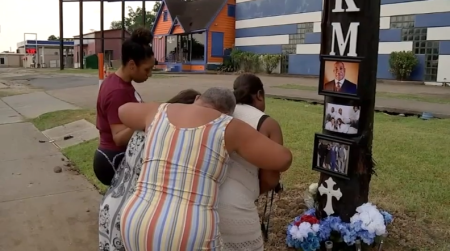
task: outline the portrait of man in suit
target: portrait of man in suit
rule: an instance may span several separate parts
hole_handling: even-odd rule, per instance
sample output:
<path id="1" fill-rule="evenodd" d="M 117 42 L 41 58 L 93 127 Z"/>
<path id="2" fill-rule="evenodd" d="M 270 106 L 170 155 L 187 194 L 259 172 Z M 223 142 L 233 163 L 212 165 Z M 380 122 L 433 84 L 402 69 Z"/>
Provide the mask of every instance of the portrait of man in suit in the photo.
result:
<path id="1" fill-rule="evenodd" d="M 324 84 L 323 90 L 341 93 L 353 94 L 356 95 L 357 93 L 357 83 L 352 82 L 347 79 L 346 76 L 347 73 L 346 64 L 351 64 L 352 68 L 351 70 L 356 71 L 356 77 L 359 67 L 354 67 L 356 63 L 350 63 L 339 61 L 335 61 L 332 65 L 334 79 L 330 81 L 327 81 L 327 78 L 324 78 L 325 83 Z M 325 70 L 327 72 L 326 75 L 330 71 L 329 67 L 326 67 Z M 328 62 L 327 66 L 328 66 L 333 62 Z M 353 76 L 355 73 L 353 71 Z"/>

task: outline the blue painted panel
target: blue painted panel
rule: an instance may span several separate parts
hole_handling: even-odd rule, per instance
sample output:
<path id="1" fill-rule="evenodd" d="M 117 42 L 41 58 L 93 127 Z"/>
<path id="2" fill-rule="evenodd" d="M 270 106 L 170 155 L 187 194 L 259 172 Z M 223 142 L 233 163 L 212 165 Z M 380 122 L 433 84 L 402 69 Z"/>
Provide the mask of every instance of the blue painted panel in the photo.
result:
<path id="1" fill-rule="evenodd" d="M 163 13 L 163 21 L 168 21 L 168 13 L 166 9 Z"/>
<path id="2" fill-rule="evenodd" d="M 388 54 L 382 54 L 378 55 L 377 77 L 379 79 L 395 79 L 395 77 L 390 73 L 389 68 L 390 70 L 389 61 L 390 55 Z M 419 59 L 419 63 L 416 67 L 411 74 L 410 80 L 417 81 L 422 81 L 424 80 L 425 64 L 425 55 L 419 54 L 415 56 Z"/>
<path id="3" fill-rule="evenodd" d="M 450 41 L 440 41 L 439 46 L 439 54 L 442 55 L 450 55 Z"/>
<path id="4" fill-rule="evenodd" d="M 381 0 L 381 4 L 383 5 L 384 4 L 388 4 L 403 3 L 409 2 L 422 1 L 426 1 L 424 0 Z"/>
<path id="5" fill-rule="evenodd" d="M 223 56 L 224 46 L 224 33 L 222 32 L 211 32 L 211 56 L 214 57 L 221 57 Z"/>
<path id="6" fill-rule="evenodd" d="M 236 15 L 236 6 L 234 5 L 228 4 L 227 6 L 228 10 L 227 8 L 227 13 L 228 17 L 235 17 Z"/>
<path id="7" fill-rule="evenodd" d="M 304 43 L 307 44 L 320 44 L 321 42 L 321 33 L 306 33 Z"/>
<path id="8" fill-rule="evenodd" d="M 390 29 L 388 30 L 380 30 L 380 34 L 379 36 L 380 42 L 400 42 L 402 41 L 401 36 L 401 29 Z M 307 44 L 320 44 L 321 42 L 321 33 L 306 33 L 304 43 Z"/>
<path id="9" fill-rule="evenodd" d="M 400 29 L 381 29 L 379 33 L 379 41 L 382 42 L 401 42 L 402 40 L 402 30 Z"/>
<path id="10" fill-rule="evenodd" d="M 439 27 L 450 26 L 450 12 L 444 12 L 442 13 L 438 13 L 420 14 L 416 15 L 415 20 L 415 27 Z"/>
<path id="11" fill-rule="evenodd" d="M 322 1 L 318 0 L 285 0 L 280 2 L 279 0 L 255 0 L 236 4 L 236 20 L 242 20 L 247 19 L 268 17 L 311 12 L 322 11 Z"/>
<path id="12" fill-rule="evenodd" d="M 236 29 L 235 33 L 235 37 L 237 38 L 248 37 L 263 36 L 282 35 L 289 34 L 293 34 L 297 33 L 297 24 L 287 24 L 289 25 L 285 25 L 269 26 L 252 28 Z"/>
<path id="13" fill-rule="evenodd" d="M 43 45 L 60 45 L 60 41 L 58 40 L 26 40 L 26 44 L 29 45 L 36 45 L 34 44 Z M 67 46 L 74 45 L 74 42 L 72 41 L 64 41 L 63 44 Z"/>
<path id="14" fill-rule="evenodd" d="M 258 54 L 281 54 L 282 52 L 282 46 L 280 45 L 261 45 L 259 46 L 239 46 L 237 47 L 238 49 L 243 51 L 250 52 Z"/>
<path id="15" fill-rule="evenodd" d="M 320 56 L 318 55 L 304 55 L 299 54 L 295 55 L 289 55 L 289 62 L 288 73 L 291 74 L 312 75 L 317 75 L 317 77 L 320 73 Z"/>

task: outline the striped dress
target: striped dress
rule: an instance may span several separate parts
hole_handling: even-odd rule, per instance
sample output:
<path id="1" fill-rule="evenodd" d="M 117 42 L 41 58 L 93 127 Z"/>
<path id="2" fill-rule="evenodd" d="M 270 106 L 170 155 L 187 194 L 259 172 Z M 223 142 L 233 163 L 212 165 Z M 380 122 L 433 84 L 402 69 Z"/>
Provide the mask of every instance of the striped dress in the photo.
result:
<path id="1" fill-rule="evenodd" d="M 171 251 L 222 250 L 222 240 L 218 228 L 219 216 L 217 210 L 219 185 L 225 180 L 228 156 L 224 142 L 224 132 L 232 117 L 223 115 L 207 124 L 193 128 L 178 128 L 169 122 L 166 111 L 168 104 L 162 104 L 147 133 L 144 161 L 135 192 L 124 207 L 121 217 L 121 232 L 124 245 L 127 251 Z"/>

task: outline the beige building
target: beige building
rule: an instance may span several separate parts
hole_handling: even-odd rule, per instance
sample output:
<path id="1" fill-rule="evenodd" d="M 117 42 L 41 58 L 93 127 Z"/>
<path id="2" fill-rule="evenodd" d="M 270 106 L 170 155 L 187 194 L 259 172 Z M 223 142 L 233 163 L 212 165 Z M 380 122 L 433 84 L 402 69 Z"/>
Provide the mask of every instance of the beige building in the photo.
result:
<path id="1" fill-rule="evenodd" d="M 25 55 L 26 54 L 18 53 L 0 53 L 0 68 L 11 67 L 11 68 L 18 67 L 23 67 L 23 63 Z"/>
<path id="2" fill-rule="evenodd" d="M 27 40 L 17 43 L 17 52 L 20 53 L 26 54 L 25 60 L 22 64 L 23 67 L 28 68 L 60 68 L 60 41 L 34 40 Z M 73 41 L 63 41 L 63 52 L 64 64 L 66 68 L 73 68 Z"/>

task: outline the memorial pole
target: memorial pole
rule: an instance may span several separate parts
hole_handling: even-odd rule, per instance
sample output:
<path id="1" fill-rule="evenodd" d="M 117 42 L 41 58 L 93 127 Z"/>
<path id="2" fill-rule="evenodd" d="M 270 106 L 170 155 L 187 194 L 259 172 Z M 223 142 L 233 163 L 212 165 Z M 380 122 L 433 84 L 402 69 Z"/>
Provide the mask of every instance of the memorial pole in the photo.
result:
<path id="1" fill-rule="evenodd" d="M 377 66 L 379 36 L 380 0 L 329 0 L 324 2 L 322 18 L 321 51 L 321 71 L 319 89 L 319 94 L 325 95 L 324 110 L 323 133 L 315 138 L 313 169 L 320 172 L 318 205 L 317 216 L 321 219 L 331 215 L 338 216 L 345 222 L 349 222 L 357 207 L 368 202 L 369 186 L 375 165 L 372 155 L 372 147 Z M 340 130 L 338 119 L 345 120 L 338 111 L 333 111 L 333 107 L 348 111 L 353 114 L 357 114 L 358 120 L 351 119 L 347 121 L 349 130 Z M 321 154 L 321 149 L 327 153 L 334 151 L 335 164 L 329 165 L 325 155 Z M 328 116 L 336 112 L 336 117 Z"/>

